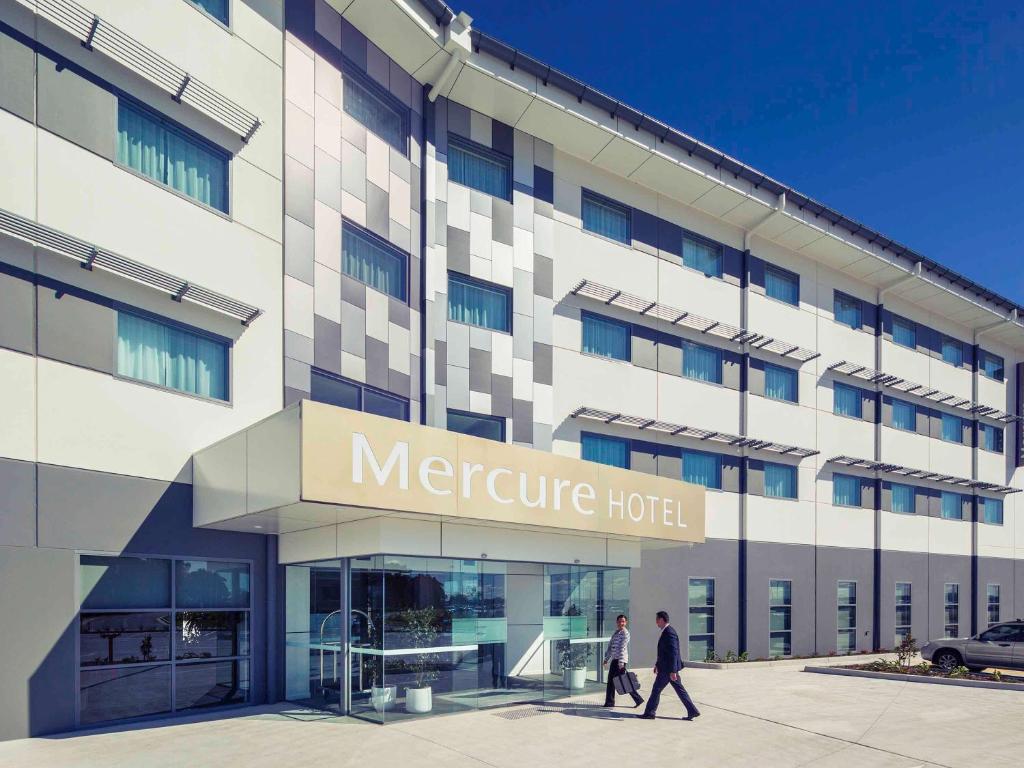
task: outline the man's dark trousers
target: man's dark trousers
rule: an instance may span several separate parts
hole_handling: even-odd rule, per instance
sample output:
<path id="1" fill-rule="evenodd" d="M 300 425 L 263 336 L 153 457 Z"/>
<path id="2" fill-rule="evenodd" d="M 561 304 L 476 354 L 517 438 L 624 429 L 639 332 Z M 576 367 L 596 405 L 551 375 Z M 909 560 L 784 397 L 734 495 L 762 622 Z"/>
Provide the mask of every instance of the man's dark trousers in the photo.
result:
<path id="1" fill-rule="evenodd" d="M 659 672 L 655 679 L 645 710 L 645 715 L 653 715 L 658 707 L 661 694 L 665 687 L 670 685 L 676 692 L 687 711 L 687 716 L 691 718 L 700 713 L 694 704 L 678 676 L 676 680 L 671 680 L 668 673 Z"/>
<path id="2" fill-rule="evenodd" d="M 605 706 L 614 706 L 616 692 L 614 685 L 614 678 L 626 671 L 626 667 L 620 664 L 619 659 L 614 659 L 610 662 L 607 679 Z M 630 692 L 634 702 L 638 707 L 644 700 L 637 693 Z"/>

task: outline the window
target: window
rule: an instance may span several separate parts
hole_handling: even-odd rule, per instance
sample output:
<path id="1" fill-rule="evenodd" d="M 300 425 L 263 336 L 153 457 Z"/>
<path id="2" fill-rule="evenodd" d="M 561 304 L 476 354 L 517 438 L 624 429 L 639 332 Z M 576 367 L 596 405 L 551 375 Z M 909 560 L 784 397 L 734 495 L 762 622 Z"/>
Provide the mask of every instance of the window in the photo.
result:
<path id="1" fill-rule="evenodd" d="M 713 489 L 722 489 L 721 455 L 699 451 L 684 449 L 682 453 L 682 472 L 684 481 L 704 486 Z"/>
<path id="2" fill-rule="evenodd" d="M 704 273 L 705 275 L 721 278 L 723 274 L 723 263 L 722 250 L 718 245 L 684 235 L 682 241 L 682 260 L 684 265 Z"/>
<path id="3" fill-rule="evenodd" d="M 770 579 L 769 584 L 769 607 L 770 617 L 769 636 L 769 658 L 785 657 L 792 655 L 792 580 Z"/>
<path id="4" fill-rule="evenodd" d="M 856 638 L 857 616 L 857 581 L 839 581 L 837 587 L 837 653 L 842 654 L 854 653 L 857 648 Z"/>
<path id="5" fill-rule="evenodd" d="M 450 180 L 492 196 L 511 201 L 511 158 L 453 134 L 448 135 L 448 172 Z"/>
<path id="6" fill-rule="evenodd" d="M 408 109 L 382 88 L 365 75 L 351 67 L 345 67 L 343 77 L 343 111 L 404 155 L 408 154 L 409 118 Z"/>
<path id="7" fill-rule="evenodd" d="M 890 487 L 891 491 L 891 511 L 896 513 L 907 514 L 916 514 L 916 490 L 913 486 L 902 484 L 892 483 Z"/>
<path id="8" fill-rule="evenodd" d="M 958 493 L 947 491 L 942 491 L 940 498 L 940 513 L 942 519 L 963 520 L 963 512 L 962 508 L 963 502 L 963 496 Z"/>
<path id="9" fill-rule="evenodd" d="M 958 443 L 963 443 L 963 426 L 961 418 L 952 414 L 941 413 L 941 440 Z"/>
<path id="10" fill-rule="evenodd" d="M 944 588 L 944 636 L 948 638 L 954 638 L 959 636 L 959 584 L 955 583 L 945 583 Z"/>
<path id="11" fill-rule="evenodd" d="M 853 329 L 860 329 L 863 324 L 863 304 L 861 300 L 835 290 L 834 295 L 834 317 L 837 322 L 848 326 Z"/>
<path id="12" fill-rule="evenodd" d="M 917 423 L 917 409 L 915 404 L 893 398 L 891 402 L 892 410 L 892 425 L 894 428 L 906 431 L 915 432 Z"/>
<path id="13" fill-rule="evenodd" d="M 162 118 L 119 99 L 116 160 L 120 164 L 203 204 L 222 212 L 228 212 L 228 155 Z"/>
<path id="14" fill-rule="evenodd" d="M 799 275 L 775 266 L 766 264 L 765 269 L 765 292 L 767 296 L 794 306 L 799 306 Z"/>
<path id="15" fill-rule="evenodd" d="M 916 349 L 917 343 L 917 328 L 916 324 L 904 318 L 894 315 L 892 318 L 892 339 L 895 344 L 912 349 Z"/>
<path id="16" fill-rule="evenodd" d="M 860 507 L 862 498 L 861 481 L 859 477 L 851 476 L 840 474 L 833 474 L 833 504 L 837 506 L 856 507 Z"/>
<path id="17" fill-rule="evenodd" d="M 895 647 L 899 645 L 912 635 L 912 584 L 908 582 L 896 582 L 895 587 Z"/>
<path id="18" fill-rule="evenodd" d="M 458 411 L 448 410 L 447 415 L 447 429 L 450 431 L 505 443 L 505 419 L 501 417 L 481 415 Z"/>
<path id="19" fill-rule="evenodd" d="M 948 337 L 942 337 L 941 346 L 942 360 L 955 366 L 961 366 L 963 363 L 963 344 L 958 340 Z"/>
<path id="20" fill-rule="evenodd" d="M 1000 606 L 1000 584 L 987 584 L 986 592 L 987 598 L 986 606 L 987 608 L 987 619 L 989 628 L 1001 621 L 1000 617 L 1001 613 Z"/>
<path id="21" fill-rule="evenodd" d="M 249 564 L 240 562 L 84 555 L 78 560 L 81 607 L 79 615 L 79 721 L 81 725 L 244 702 L 248 700 L 249 679 L 251 589 Z"/>
<path id="22" fill-rule="evenodd" d="M 372 288 L 402 301 L 406 301 L 406 271 L 407 257 L 403 254 L 371 233 L 348 221 L 344 221 L 342 228 L 342 271 L 347 275 Z"/>
<path id="23" fill-rule="evenodd" d="M 692 342 L 682 341 L 682 375 L 687 378 L 705 382 L 722 383 L 722 354 L 721 350 Z"/>
<path id="24" fill-rule="evenodd" d="M 982 507 L 982 519 L 985 524 L 1003 525 L 1003 503 L 1002 499 L 991 498 L 987 497 L 979 497 L 978 500 Z"/>
<path id="25" fill-rule="evenodd" d="M 631 358 L 631 330 L 628 324 L 600 317 L 587 312 L 582 312 L 582 352 L 628 362 Z"/>
<path id="26" fill-rule="evenodd" d="M 194 5 L 201 9 L 222 23 L 227 25 L 229 20 L 228 11 L 228 6 L 229 0 L 188 0 Z"/>
<path id="27" fill-rule="evenodd" d="M 703 661 L 714 656 L 715 610 L 715 580 L 707 578 L 688 579 L 688 603 L 689 607 L 688 626 L 688 658 L 692 661 Z"/>
<path id="28" fill-rule="evenodd" d="M 993 425 L 979 422 L 978 426 L 979 432 L 979 443 L 981 448 L 991 452 L 1002 453 L 1004 446 L 1004 430 L 1000 427 Z"/>
<path id="29" fill-rule="evenodd" d="M 585 190 L 582 191 L 582 225 L 584 230 L 598 234 L 625 244 L 631 244 L 631 212 L 629 208 Z"/>
<path id="30" fill-rule="evenodd" d="M 117 315 L 117 375 L 187 393 L 218 400 L 228 400 L 228 346 L 226 342 L 127 312 L 118 310 Z"/>
<path id="31" fill-rule="evenodd" d="M 449 320 L 507 333 L 511 333 L 511 291 L 507 288 L 478 280 L 457 273 L 449 272 L 448 286 L 449 290 Z"/>
<path id="32" fill-rule="evenodd" d="M 409 418 L 409 401 L 394 394 L 385 393 L 362 384 L 345 379 L 313 368 L 311 375 L 311 391 L 310 398 L 314 401 L 405 421 Z"/>
<path id="33" fill-rule="evenodd" d="M 630 465 L 630 440 L 588 433 L 581 433 L 581 457 L 586 460 L 617 467 L 628 469 Z"/>
<path id="34" fill-rule="evenodd" d="M 797 499 L 797 470 L 795 466 L 775 463 L 765 462 L 764 467 L 764 490 L 765 496 L 774 498 Z"/>
<path id="35" fill-rule="evenodd" d="M 1004 361 L 1002 357 L 986 351 L 980 353 L 979 369 L 985 377 L 998 381 L 1003 381 L 1004 377 Z"/>
<path id="36" fill-rule="evenodd" d="M 863 412 L 862 395 L 860 389 L 844 384 L 837 382 L 833 382 L 834 408 L 834 414 L 844 416 L 855 418 L 862 418 Z"/>
<path id="37" fill-rule="evenodd" d="M 766 362 L 764 366 L 765 386 L 764 391 L 766 397 L 773 399 L 796 403 L 798 398 L 798 374 L 796 370 Z"/>

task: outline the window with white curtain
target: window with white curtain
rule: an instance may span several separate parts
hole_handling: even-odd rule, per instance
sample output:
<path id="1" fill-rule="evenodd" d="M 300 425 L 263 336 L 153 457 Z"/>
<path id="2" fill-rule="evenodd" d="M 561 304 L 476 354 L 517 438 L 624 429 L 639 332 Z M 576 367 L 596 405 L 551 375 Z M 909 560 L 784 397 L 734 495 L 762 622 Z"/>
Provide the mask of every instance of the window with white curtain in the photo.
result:
<path id="1" fill-rule="evenodd" d="M 963 520 L 963 507 L 964 497 L 959 493 L 948 491 L 942 491 L 940 498 L 940 514 L 942 519 Z"/>
<path id="2" fill-rule="evenodd" d="M 348 220 L 344 220 L 342 227 L 342 269 L 343 273 L 372 288 L 402 301 L 406 301 L 406 266 L 408 262 L 406 255 L 374 235 Z"/>
<path id="3" fill-rule="evenodd" d="M 764 493 L 766 497 L 786 499 L 797 499 L 797 471 L 796 466 L 769 462 L 764 463 Z"/>
<path id="4" fill-rule="evenodd" d="M 630 442 L 626 439 L 584 432 L 581 436 L 581 457 L 585 460 L 612 466 L 628 469 L 630 464 Z"/>
<path id="5" fill-rule="evenodd" d="M 861 390 L 857 388 L 838 382 L 833 382 L 834 414 L 856 418 L 862 418 L 863 408 Z"/>
<path id="6" fill-rule="evenodd" d="M 979 446 L 983 449 L 991 452 L 1002 453 L 1004 446 L 1003 442 L 1004 436 L 1004 432 L 1003 428 L 990 424 L 979 422 L 978 426 L 979 434 Z"/>
<path id="7" fill-rule="evenodd" d="M 989 497 L 979 497 L 978 500 L 982 507 L 982 519 L 985 524 L 1003 525 L 1003 500 Z"/>
<path id="8" fill-rule="evenodd" d="M 682 341 L 682 376 L 699 381 L 718 383 L 722 383 L 722 351 L 716 348 L 687 341 Z"/>
<path id="9" fill-rule="evenodd" d="M 228 400 L 228 344 L 224 341 L 126 311 L 117 310 L 117 358 L 116 369 L 118 375 L 178 391 L 218 400 Z"/>
<path id="10" fill-rule="evenodd" d="M 141 107 L 118 98 L 116 159 L 117 163 L 205 205 L 222 212 L 228 212 L 228 155 L 169 121 Z"/>
<path id="11" fill-rule="evenodd" d="M 895 344 L 912 349 L 916 349 L 917 341 L 917 325 L 911 321 L 901 317 L 893 315 L 892 320 L 892 339 Z"/>
<path id="12" fill-rule="evenodd" d="M 723 274 L 723 259 L 722 250 L 720 246 L 692 237 L 684 235 L 682 241 L 682 260 L 684 265 L 704 273 L 706 275 L 721 278 Z"/>
<path id="13" fill-rule="evenodd" d="M 629 324 L 594 315 L 588 312 L 582 312 L 582 330 L 581 351 L 587 354 L 597 355 L 623 361 L 629 361 L 631 357 L 631 332 Z"/>
<path id="14" fill-rule="evenodd" d="M 892 483 L 890 487 L 891 493 L 891 511 L 895 513 L 908 514 L 916 514 L 916 490 L 913 486 L 897 483 Z"/>
<path id="15" fill-rule="evenodd" d="M 770 363 L 764 363 L 764 374 L 765 380 L 764 393 L 767 398 L 797 403 L 798 391 L 798 374 L 796 370 Z"/>
<path id="16" fill-rule="evenodd" d="M 771 265 L 765 265 L 765 293 L 768 297 L 773 298 L 793 306 L 799 306 L 799 277 L 796 273 Z"/>
<path id="17" fill-rule="evenodd" d="M 511 200 L 511 158 L 476 143 L 450 133 L 448 139 L 448 172 L 449 180 L 501 199 Z"/>
<path id="18" fill-rule="evenodd" d="M 706 452 L 684 449 L 682 453 L 682 479 L 686 482 L 697 484 L 712 489 L 722 489 L 722 464 L 720 455 Z"/>
<path id="19" fill-rule="evenodd" d="M 627 244 L 631 244 L 631 210 L 626 207 L 599 196 L 587 190 L 582 190 L 582 225 L 584 230 Z"/>
<path id="20" fill-rule="evenodd" d="M 963 420 L 959 417 L 955 415 L 946 413 L 941 413 L 941 439 L 948 442 L 963 443 Z"/>
<path id="21" fill-rule="evenodd" d="M 963 343 L 958 340 L 948 337 L 942 337 L 941 348 L 942 359 L 949 364 L 956 366 L 962 366 L 964 359 Z"/>
<path id="22" fill-rule="evenodd" d="M 914 432 L 916 431 L 917 415 L 917 407 L 912 403 L 894 398 L 891 402 L 892 412 L 892 426 L 897 429 Z"/>
<path id="23" fill-rule="evenodd" d="M 863 303 L 861 300 L 838 291 L 834 291 L 834 317 L 837 322 L 848 326 L 853 329 L 860 329 L 863 325 Z"/>
<path id="24" fill-rule="evenodd" d="M 832 478 L 833 488 L 833 504 L 837 506 L 856 507 L 860 507 L 862 502 L 862 494 L 861 481 L 859 477 L 835 473 Z"/>
<path id="25" fill-rule="evenodd" d="M 343 76 L 343 111 L 404 155 L 408 153 L 409 118 L 408 109 L 390 94 L 364 74 L 356 71 L 351 67 L 346 67 Z"/>
<path id="26" fill-rule="evenodd" d="M 461 274 L 450 272 L 448 283 L 449 320 L 507 333 L 511 333 L 511 292 L 507 288 L 477 280 Z"/>
<path id="27" fill-rule="evenodd" d="M 1004 368 L 1005 366 L 1003 358 L 990 352 L 982 351 L 979 363 L 979 369 L 985 377 L 1001 382 L 1004 378 Z"/>

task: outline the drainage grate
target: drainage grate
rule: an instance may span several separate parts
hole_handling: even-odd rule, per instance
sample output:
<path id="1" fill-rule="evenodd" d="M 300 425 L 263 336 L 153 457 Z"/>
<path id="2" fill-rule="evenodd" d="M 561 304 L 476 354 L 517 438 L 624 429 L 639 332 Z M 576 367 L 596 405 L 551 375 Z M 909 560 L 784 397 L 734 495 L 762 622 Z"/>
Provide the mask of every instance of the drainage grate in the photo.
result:
<path id="1" fill-rule="evenodd" d="M 551 713 L 553 710 L 532 706 L 511 710 L 507 710 L 499 712 L 495 712 L 494 716 L 509 720 L 517 720 Z"/>

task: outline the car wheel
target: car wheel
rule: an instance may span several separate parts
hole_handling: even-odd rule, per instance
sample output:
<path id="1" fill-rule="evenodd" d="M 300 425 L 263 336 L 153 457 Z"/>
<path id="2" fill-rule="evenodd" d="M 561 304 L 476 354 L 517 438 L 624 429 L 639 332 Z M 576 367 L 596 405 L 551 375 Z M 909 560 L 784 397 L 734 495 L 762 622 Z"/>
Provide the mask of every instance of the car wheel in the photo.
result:
<path id="1" fill-rule="evenodd" d="M 950 649 L 942 649 L 933 654 L 932 663 L 937 666 L 945 670 L 949 670 L 962 665 L 962 658 L 957 651 Z"/>

